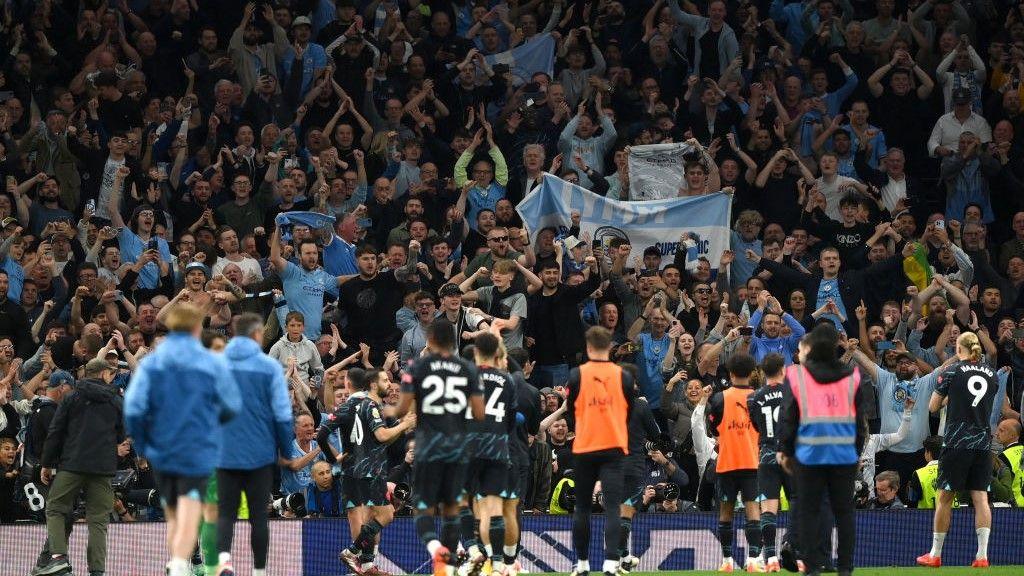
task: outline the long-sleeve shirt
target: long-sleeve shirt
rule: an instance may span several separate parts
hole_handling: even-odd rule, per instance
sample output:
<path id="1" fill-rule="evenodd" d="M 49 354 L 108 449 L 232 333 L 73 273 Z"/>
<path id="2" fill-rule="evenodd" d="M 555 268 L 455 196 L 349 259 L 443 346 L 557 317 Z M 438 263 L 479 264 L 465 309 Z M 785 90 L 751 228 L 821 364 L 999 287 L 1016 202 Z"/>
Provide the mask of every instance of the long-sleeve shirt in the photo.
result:
<path id="1" fill-rule="evenodd" d="M 860 457 L 860 472 L 861 478 L 869 488 L 871 498 L 875 497 L 875 460 L 877 452 L 887 450 L 904 440 L 910 431 L 912 418 L 912 410 L 905 409 L 898 429 L 892 433 L 871 434 L 866 441 Z"/>
<path id="2" fill-rule="evenodd" d="M 593 67 L 576 71 L 569 68 L 564 68 L 558 78 L 559 82 L 565 89 L 565 99 L 570 108 L 575 108 L 588 93 L 589 86 L 588 82 L 590 77 L 600 77 L 604 75 L 606 63 L 599 47 L 594 42 L 591 46 L 591 52 L 594 63 Z"/>
<path id="3" fill-rule="evenodd" d="M 488 153 L 494 164 L 494 178 L 486 188 L 475 184 L 468 192 L 467 199 L 466 218 L 475 231 L 477 215 L 481 209 L 494 210 L 498 202 L 505 197 L 509 175 L 508 166 L 500 148 L 494 146 L 489 149 Z M 454 180 L 456 187 L 461 189 L 468 180 L 467 168 L 474 156 L 474 150 L 466 149 L 456 162 L 454 173 Z"/>
<path id="4" fill-rule="evenodd" d="M 941 116 L 935 124 L 927 143 L 929 156 L 936 157 L 936 149 L 941 146 L 956 151 L 960 135 L 964 132 L 970 131 L 978 137 L 982 144 L 992 141 L 991 129 L 987 120 L 981 115 L 974 113 L 962 122 L 955 117 L 954 112 L 950 112 Z M 962 218 L 962 214 L 957 217 Z"/>
<path id="5" fill-rule="evenodd" d="M 844 72 L 844 84 L 835 91 L 816 96 L 825 102 L 827 116 L 834 117 L 840 112 L 845 101 L 856 88 L 860 80 L 852 68 L 847 68 Z M 814 153 L 811 147 L 815 136 L 813 130 L 814 126 L 813 122 L 807 122 L 806 120 L 823 120 L 822 115 L 816 110 L 812 109 L 805 114 L 805 121 L 801 128 L 801 146 L 800 155 L 805 156 L 810 156 Z"/>
<path id="6" fill-rule="evenodd" d="M 717 45 L 719 70 L 701 70 L 702 54 L 702 44 L 701 39 L 710 29 L 710 18 L 691 14 L 683 11 L 674 0 L 667 3 L 674 18 L 682 25 L 691 29 L 694 40 L 693 74 L 699 77 L 717 77 L 722 75 L 731 61 L 735 58 L 739 51 L 739 47 L 735 32 L 728 24 L 723 24 L 719 32 Z"/>
<path id="7" fill-rule="evenodd" d="M 599 121 L 602 131 L 586 139 L 579 137 L 576 133 L 581 116 L 577 115 L 567 123 L 559 138 L 558 147 L 564 158 L 571 159 L 575 154 L 579 154 L 587 166 L 595 167 L 603 171 L 604 159 L 617 137 L 615 126 L 607 116 L 600 114 Z M 589 177 L 585 174 L 579 174 L 580 186 L 590 189 L 592 185 Z M 470 222 L 475 222 L 471 217 Z"/>
<path id="8" fill-rule="evenodd" d="M 749 353 L 760 363 L 768 353 L 778 353 L 784 357 L 786 366 L 793 363 L 793 358 L 797 352 L 799 340 L 807 333 L 801 323 L 788 313 L 782 313 L 782 319 L 790 329 L 791 333 L 789 336 L 781 336 L 774 338 L 752 336 Z M 763 311 L 759 307 L 750 318 L 749 325 L 757 329 L 762 321 Z"/>

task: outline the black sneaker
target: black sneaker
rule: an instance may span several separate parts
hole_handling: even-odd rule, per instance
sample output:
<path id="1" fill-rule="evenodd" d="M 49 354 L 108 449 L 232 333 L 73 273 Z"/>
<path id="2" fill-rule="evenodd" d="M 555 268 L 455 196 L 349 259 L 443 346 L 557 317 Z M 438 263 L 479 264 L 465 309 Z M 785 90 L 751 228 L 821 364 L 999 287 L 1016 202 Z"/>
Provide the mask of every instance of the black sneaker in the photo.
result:
<path id="1" fill-rule="evenodd" d="M 779 558 L 781 567 L 790 572 L 799 572 L 796 555 L 792 547 L 788 541 L 782 543 L 782 545 L 779 550 Z"/>
<path id="2" fill-rule="evenodd" d="M 51 557 L 50 559 L 45 565 L 38 567 L 34 573 L 38 576 L 44 576 L 58 574 L 65 572 L 70 572 L 71 568 L 66 555 L 61 555 L 56 557 Z"/>

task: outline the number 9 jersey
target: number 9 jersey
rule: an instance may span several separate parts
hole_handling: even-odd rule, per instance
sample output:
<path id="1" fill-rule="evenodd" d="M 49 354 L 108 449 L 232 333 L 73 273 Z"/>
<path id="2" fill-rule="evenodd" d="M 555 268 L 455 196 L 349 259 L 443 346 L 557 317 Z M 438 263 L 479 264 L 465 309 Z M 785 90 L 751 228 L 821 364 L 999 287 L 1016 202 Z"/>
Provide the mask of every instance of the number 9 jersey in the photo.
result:
<path id="1" fill-rule="evenodd" d="M 935 393 L 948 399 L 943 446 L 954 449 L 989 450 L 991 440 L 990 419 L 998 390 L 998 377 L 993 369 L 984 364 L 969 362 L 957 362 L 939 376 L 935 389 Z"/>
<path id="2" fill-rule="evenodd" d="M 481 396 L 485 393 L 479 379 L 475 365 L 455 356 L 429 355 L 415 360 L 402 377 L 402 393 L 414 393 L 417 413 L 415 456 L 416 462 L 466 462 L 471 455 L 468 451 L 467 424 L 472 418 L 470 396 Z"/>

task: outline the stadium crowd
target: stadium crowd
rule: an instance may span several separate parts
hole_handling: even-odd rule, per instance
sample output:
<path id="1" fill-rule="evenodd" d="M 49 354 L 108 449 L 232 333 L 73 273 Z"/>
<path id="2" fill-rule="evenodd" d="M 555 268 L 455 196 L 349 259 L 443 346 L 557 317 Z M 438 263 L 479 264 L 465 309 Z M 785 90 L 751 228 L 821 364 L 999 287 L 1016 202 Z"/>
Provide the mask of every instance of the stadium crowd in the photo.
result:
<path id="1" fill-rule="evenodd" d="M 318 426 L 352 393 L 349 375 L 377 368 L 391 381 L 382 416 L 393 419 L 402 371 L 426 348 L 426 331 L 436 316 L 453 322 L 459 349 L 489 330 L 499 331 L 515 371 L 536 389 L 538 411 L 527 415 L 530 469 L 523 511 L 563 513 L 571 508 L 573 430 L 564 410 L 569 369 L 583 362 L 585 327 L 599 325 L 614 333 L 613 359 L 628 364 L 660 430 L 647 439 L 649 482 L 636 507 L 649 513 L 715 509 L 713 396 L 729 386 L 728 360 L 741 353 L 793 363 L 801 336 L 823 321 L 840 329 L 844 356 L 871 383 L 871 436 L 861 457 L 858 506 L 874 508 L 935 507 L 934 470 L 942 424 L 927 401 L 961 331 L 974 331 L 1003 383 L 994 416 L 992 501 L 1023 506 L 1019 415 L 1024 378 L 1024 4 L 981 1 L 599 0 L 300 0 L 247 3 L 234 0 L 7 1 L 0 16 L 0 178 L 0 523 L 43 518 L 39 467 L 106 465 L 97 445 L 54 438 L 53 415 L 96 357 L 109 362 L 112 385 L 122 394 L 138 361 L 162 343 L 168 313 L 185 301 L 205 311 L 204 345 L 219 351 L 231 337 L 232 319 L 251 311 L 267 319 L 263 349 L 279 361 L 289 384 L 294 415 L 292 452 L 281 455 L 273 498 L 299 493 L 305 500 L 273 500 L 280 516 L 344 516 L 344 494 L 316 440 Z M 610 198 L 630 201 L 629 146 L 684 141 L 694 145 L 680 197 L 727 190 L 733 197 L 731 244 L 717 263 L 663 254 L 659 247 L 590 243 L 577 212 L 567 227 L 536 229 L 514 207 L 550 173 Z M 116 475 L 112 520 L 159 519 L 149 467 L 127 439 L 116 446 L 117 465 L 95 472 Z M 491 55 L 553 37 L 554 73 L 514 74 L 519 68 Z M 404 437 L 388 446 L 389 479 L 398 509 L 410 483 L 413 444 Z M 59 465 L 47 446 L 67 442 Z"/>

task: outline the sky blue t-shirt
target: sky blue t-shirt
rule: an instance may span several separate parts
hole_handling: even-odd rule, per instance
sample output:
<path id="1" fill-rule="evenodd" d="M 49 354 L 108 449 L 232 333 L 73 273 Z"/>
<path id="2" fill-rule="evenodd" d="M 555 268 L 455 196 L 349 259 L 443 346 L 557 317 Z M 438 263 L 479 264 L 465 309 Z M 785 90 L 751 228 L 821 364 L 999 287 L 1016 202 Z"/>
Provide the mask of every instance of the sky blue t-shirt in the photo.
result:
<path id="1" fill-rule="evenodd" d="M 321 333 L 321 324 L 323 312 L 323 301 L 325 292 L 335 297 L 339 296 L 337 278 L 320 267 L 309 271 L 289 261 L 281 276 L 283 283 L 283 292 L 291 310 L 300 312 L 304 315 L 305 325 L 304 334 L 311 340 L 316 341 Z"/>
<path id="2" fill-rule="evenodd" d="M 293 471 L 287 467 L 281 467 L 281 491 L 286 494 L 298 492 L 305 493 L 306 487 L 312 482 L 311 471 L 313 464 L 319 461 L 326 461 L 325 455 L 321 452 L 303 468 L 297 471 Z M 293 460 L 304 456 L 308 453 L 302 451 L 297 442 L 293 438 L 287 458 Z M 311 443 L 311 450 L 316 448 L 316 442 Z"/>
<path id="3" fill-rule="evenodd" d="M 331 242 L 324 249 L 323 255 L 324 267 L 327 272 L 335 276 L 350 275 L 358 274 L 358 270 L 355 256 L 356 246 L 335 235 Z"/>
<path id="4" fill-rule="evenodd" d="M 832 298 L 843 317 L 849 317 L 839 291 L 839 282 L 838 278 L 828 279 L 823 278 L 819 284 L 816 300 L 815 309 L 822 307 L 826 304 L 828 298 Z M 845 331 L 841 318 L 833 314 L 825 314 L 821 317 L 831 320 L 838 331 Z"/>
<path id="5" fill-rule="evenodd" d="M 13 302 L 19 303 L 25 277 L 25 273 L 22 266 L 8 256 L 3 258 L 2 263 L 2 269 L 8 274 L 9 284 L 7 294 L 7 298 Z"/>
<path id="6" fill-rule="evenodd" d="M 639 386 L 641 394 L 647 401 L 648 405 L 652 408 L 659 408 L 662 389 L 664 385 L 662 374 L 662 364 L 668 352 L 671 341 L 667 334 L 656 340 L 651 337 L 650 333 L 643 332 L 638 336 L 642 349 L 637 356 L 640 370 Z"/>
<path id="7" fill-rule="evenodd" d="M 899 381 L 894 373 L 878 367 L 876 386 L 878 397 L 878 410 L 881 420 L 880 433 L 884 434 L 895 433 L 899 427 L 905 406 L 905 400 L 907 396 L 913 397 L 915 403 L 912 413 L 911 428 L 904 440 L 892 446 L 889 450 L 899 453 L 911 453 L 921 449 L 924 440 L 929 434 L 929 417 L 928 404 L 937 381 L 938 372 L 934 371 L 930 374 L 906 381 Z"/>
<path id="8" fill-rule="evenodd" d="M 122 260 L 127 263 L 135 263 L 147 247 L 148 242 L 143 240 L 126 226 L 121 231 L 118 237 Z M 156 263 L 151 262 L 145 265 L 139 273 L 138 287 L 145 289 L 155 289 L 159 286 L 160 270 Z M 170 263 L 172 259 L 168 244 L 164 239 L 154 236 L 158 244 L 158 250 L 163 261 Z"/>

